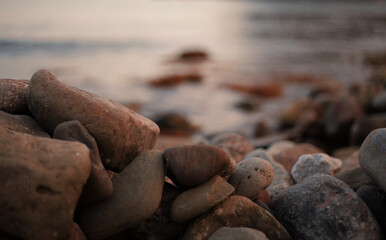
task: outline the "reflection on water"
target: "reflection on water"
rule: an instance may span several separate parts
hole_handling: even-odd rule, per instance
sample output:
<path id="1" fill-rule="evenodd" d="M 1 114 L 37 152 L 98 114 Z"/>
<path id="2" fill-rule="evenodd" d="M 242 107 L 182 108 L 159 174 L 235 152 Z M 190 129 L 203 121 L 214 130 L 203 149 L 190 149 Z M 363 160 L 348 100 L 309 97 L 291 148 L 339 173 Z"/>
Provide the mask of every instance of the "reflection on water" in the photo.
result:
<path id="1" fill-rule="evenodd" d="M 213 1 L 98 1 L 66 1 L 59 4 L 49 0 L 26 1 L 21 0 L 11 1 L 2 0 L 0 11 L 0 77 L 28 79 L 38 68 L 46 68 L 52 71 L 64 82 L 124 102 L 136 101 L 143 104 L 142 113 L 149 116 L 156 112 L 174 110 L 183 111 L 207 130 L 218 130 L 232 127 L 246 117 L 232 106 L 243 98 L 239 95 L 217 86 L 223 81 L 249 81 L 266 78 L 279 72 L 308 73 L 331 78 L 345 84 L 366 80 L 369 71 L 362 66 L 363 53 L 386 50 L 386 4 L 382 2 L 343 2 Z M 145 82 L 158 75 L 164 75 L 183 70 L 186 66 L 178 66 L 167 61 L 184 49 L 198 47 L 209 52 L 211 61 L 198 67 L 205 77 L 202 84 L 189 84 L 166 90 L 150 89 Z"/>

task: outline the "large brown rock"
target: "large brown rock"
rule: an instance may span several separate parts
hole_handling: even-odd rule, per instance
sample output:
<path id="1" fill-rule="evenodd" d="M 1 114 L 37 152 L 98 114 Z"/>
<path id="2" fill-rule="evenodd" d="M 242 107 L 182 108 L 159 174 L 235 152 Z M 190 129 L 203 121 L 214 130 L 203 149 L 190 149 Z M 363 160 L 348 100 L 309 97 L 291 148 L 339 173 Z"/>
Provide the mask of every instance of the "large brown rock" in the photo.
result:
<path id="1" fill-rule="evenodd" d="M 45 70 L 40 70 L 32 76 L 28 90 L 28 105 L 31 112 L 40 124 L 52 133 L 57 125 L 63 122 L 73 120 L 79 120 L 96 140 L 100 151 L 102 160 L 106 168 L 118 171 L 123 169 L 141 153 L 151 149 L 155 144 L 159 131 L 158 126 L 150 120 L 119 104 L 109 99 L 68 86 L 58 81 L 55 76 Z"/>
<path id="2" fill-rule="evenodd" d="M 22 133 L 38 136 L 43 137 L 50 137 L 38 124 L 35 120 L 30 117 L 26 115 L 15 115 L 0 111 L 0 125 L 10 130 L 16 131 Z"/>
<path id="3" fill-rule="evenodd" d="M 235 195 L 228 198 L 216 206 L 207 214 L 195 219 L 188 227 L 181 240 L 201 240 L 208 239 L 214 232 L 223 227 L 247 227 L 256 229 L 261 231 L 271 240 L 279 240 L 291 239 L 291 237 L 281 224 L 267 211 L 246 197 Z"/>
<path id="4" fill-rule="evenodd" d="M 288 231 L 294 239 L 358 239 L 382 239 L 381 233 L 378 224 L 367 207 L 349 186 L 332 176 L 328 175 L 313 175 L 300 182 L 281 194 L 276 198 L 271 201 L 271 207 L 275 216 L 283 225 Z"/>
<path id="5" fill-rule="evenodd" d="M 79 202 L 85 204 L 98 201 L 112 195 L 113 191 L 113 187 L 112 182 L 108 174 L 103 166 L 100 158 L 99 153 L 98 147 L 94 138 L 88 133 L 86 128 L 77 120 L 72 120 L 74 121 L 64 122 L 58 125 L 55 130 L 53 136 L 54 138 L 59 139 L 71 141 L 77 141 L 85 144 L 90 150 L 91 170 L 90 176 L 84 188 L 81 196 Z"/>
<path id="6" fill-rule="evenodd" d="M 14 114 L 28 114 L 27 94 L 27 90 L 29 82 L 28 80 L 22 80 L 4 79 L 0 79 L 0 110 L 3 111 Z"/>
<path id="7" fill-rule="evenodd" d="M 235 162 L 221 149 L 217 147 L 205 145 L 189 145 L 185 146 L 181 146 L 168 148 L 164 150 L 163 154 L 168 164 L 168 169 L 167 176 L 178 186 L 184 188 L 189 188 L 197 186 L 209 180 L 212 176 L 217 175 L 224 177 L 229 177 L 235 169 Z"/>
<path id="8" fill-rule="evenodd" d="M 190 189 L 184 192 L 176 198 L 174 202 L 172 203 L 170 215 L 172 220 L 176 222 L 183 222 L 192 219 L 197 216 L 205 212 L 226 198 L 233 193 L 235 189 L 225 179 L 221 177 L 216 175 L 209 180 L 203 184 L 195 188 Z"/>
<path id="9" fill-rule="evenodd" d="M 33 136 L 12 131 L 0 127 L 0 229 L 13 235 L 30 240 L 51 240 L 56 239 L 67 240 L 73 223 L 73 216 L 75 208 L 83 187 L 90 173 L 90 161 L 88 148 L 83 144 Z"/>
<path id="10" fill-rule="evenodd" d="M 120 174 L 113 178 L 113 185 L 114 191 L 112 196 L 95 204 L 87 206 L 81 211 L 78 222 L 82 229 L 90 240 L 97 240 L 106 238 L 127 229 L 134 227 L 146 219 L 152 216 L 159 206 L 161 200 L 165 174 L 165 164 L 161 152 L 152 150 L 140 155 L 131 163 Z"/>

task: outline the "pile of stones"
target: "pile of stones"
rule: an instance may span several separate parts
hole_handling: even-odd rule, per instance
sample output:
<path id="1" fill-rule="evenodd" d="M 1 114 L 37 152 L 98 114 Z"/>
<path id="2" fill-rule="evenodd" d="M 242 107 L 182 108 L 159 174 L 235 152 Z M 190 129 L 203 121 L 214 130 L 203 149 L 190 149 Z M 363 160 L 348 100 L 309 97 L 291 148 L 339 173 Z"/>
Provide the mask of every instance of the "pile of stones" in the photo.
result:
<path id="1" fill-rule="evenodd" d="M 30 81 L 0 80 L 0 239 L 48 240 L 53 239 L 63 240 L 178 239 L 188 240 L 215 239 L 383 239 L 386 228 L 386 173 L 386 128 L 380 128 L 371 132 L 367 137 L 359 150 L 340 156 L 331 156 L 311 144 L 288 141 L 278 141 L 265 148 L 254 149 L 248 139 L 238 133 L 220 133 L 194 145 L 168 147 L 162 151 L 153 149 L 159 133 L 159 128 L 154 122 L 111 100 L 63 84 L 47 71 L 41 70 L 34 74 Z"/>

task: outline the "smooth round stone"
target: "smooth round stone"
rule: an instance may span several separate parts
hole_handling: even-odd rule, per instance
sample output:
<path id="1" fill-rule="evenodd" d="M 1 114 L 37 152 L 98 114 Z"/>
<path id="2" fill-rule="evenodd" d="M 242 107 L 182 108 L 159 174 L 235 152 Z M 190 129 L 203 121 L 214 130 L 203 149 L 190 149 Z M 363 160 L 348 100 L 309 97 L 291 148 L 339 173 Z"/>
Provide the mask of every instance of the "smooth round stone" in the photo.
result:
<path id="1" fill-rule="evenodd" d="M 363 169 L 358 166 L 359 167 L 349 169 L 342 171 L 336 175 L 334 176 L 344 182 L 348 185 L 355 191 L 359 188 L 364 185 L 375 185 L 375 183 L 363 170 Z"/>
<path id="2" fill-rule="evenodd" d="M 57 125 L 63 122 L 73 120 L 78 120 L 85 126 L 87 130 L 97 141 L 103 163 L 105 167 L 118 172 L 122 170 L 141 153 L 153 148 L 159 133 L 159 128 L 154 122 L 129 109 L 109 99 L 65 85 L 56 79 L 56 77 L 46 70 L 40 70 L 32 76 L 28 89 L 28 105 L 29 109 L 37 121 L 52 134 Z"/>
<path id="3" fill-rule="evenodd" d="M 13 131 L 0 127 L 0 230 L 23 239 L 34 240 L 50 239 L 67 240 L 72 226 L 75 208 L 84 185 L 89 177 L 91 164 L 89 154 L 89 150 L 84 144 L 34 136 Z"/>
<path id="4" fill-rule="evenodd" d="M 216 135 L 210 139 L 210 143 L 215 146 L 219 147 L 229 154 L 236 162 L 237 163 L 244 159 L 245 155 L 253 150 L 253 146 L 252 145 L 247 138 L 240 134 L 236 133 L 221 133 Z"/>
<path id="5" fill-rule="evenodd" d="M 183 222 L 192 219 L 197 216 L 205 212 L 214 206 L 222 201 L 234 192 L 234 187 L 228 183 L 225 179 L 221 177 L 216 175 L 209 180 L 203 184 L 195 188 L 190 189 L 184 192 L 176 198 L 171 207 L 171 213 L 170 211 L 171 219 L 175 222 Z"/>
<path id="6" fill-rule="evenodd" d="M 233 195 L 217 205 L 207 214 L 201 216 L 192 221 L 184 233 L 182 240 L 201 240 L 208 239 L 214 232 L 223 227 L 246 227 L 256 229 L 262 232 L 271 240 L 286 240 L 292 239 L 285 228 L 266 210 L 246 197 L 235 195 Z"/>
<path id="7" fill-rule="evenodd" d="M 248 158 L 238 163 L 235 170 L 229 180 L 229 183 L 235 187 L 235 194 L 247 197 L 251 199 L 256 199 L 260 192 L 269 186 L 273 179 L 273 168 L 271 164 L 267 161 L 261 158 Z"/>
<path id="8" fill-rule="evenodd" d="M 94 138 L 89 134 L 87 130 L 83 125 L 83 124 L 76 120 L 64 122 L 57 126 L 54 132 L 53 137 L 57 139 L 72 141 L 77 141 L 83 143 L 88 147 L 90 151 L 91 167 L 91 171 L 90 176 L 84 188 L 81 196 L 79 202 L 82 204 L 86 204 L 99 201 L 112 195 L 113 191 L 113 187 L 112 182 L 101 161 L 97 144 Z"/>
<path id="9" fill-rule="evenodd" d="M 321 153 L 319 154 L 306 154 L 301 156 L 293 167 L 291 171 L 291 175 L 295 183 L 297 183 L 310 176 L 317 174 L 323 174 L 334 175 L 341 169 L 342 165 L 342 161 L 339 159 L 331 157 L 326 154 Z"/>
<path id="10" fill-rule="evenodd" d="M 275 216 L 283 225 L 288 231 L 294 239 L 369 239 L 382 239 L 382 237 L 378 224 L 367 207 L 349 186 L 332 176 L 328 175 L 314 175 L 305 179 L 301 182 L 293 186 L 271 201 L 271 207 Z"/>
<path id="11" fill-rule="evenodd" d="M 86 235 L 89 240 L 99 240 L 104 239 L 127 229 L 134 227 L 153 215 L 158 208 L 161 200 L 164 183 L 165 171 L 165 165 L 164 160 L 160 151 L 151 150 L 144 153 L 139 156 L 123 170 L 120 174 L 113 178 L 113 185 L 114 191 L 112 195 L 108 198 L 86 207 L 80 211 L 78 223 Z"/>
<path id="12" fill-rule="evenodd" d="M 208 240 L 238 240 L 236 239 L 243 240 L 269 240 L 264 233 L 260 231 L 255 229 L 242 227 L 238 228 L 236 228 L 222 227 L 211 235 Z"/>
<path id="13" fill-rule="evenodd" d="M 8 113 L 17 114 L 27 114 L 29 113 L 27 101 L 27 90 L 30 81 L 26 80 L 1 79 L 0 80 L 0 110 Z"/>
<path id="14" fill-rule="evenodd" d="M 0 111 L 0 125 L 10 130 L 16 131 L 22 133 L 28 134 L 41 137 L 50 137 L 49 134 L 44 131 L 38 124 L 35 120 L 30 117 L 26 115 L 15 115 Z"/>
<path id="15" fill-rule="evenodd" d="M 359 163 L 361 167 L 367 175 L 371 178 L 380 186 L 383 191 L 386 191 L 386 173 L 385 175 L 386 169 L 386 128 L 380 128 L 375 130 L 370 133 L 362 144 L 360 149 L 359 156 Z"/>
<path id="16" fill-rule="evenodd" d="M 167 176 L 178 186 L 182 188 L 190 188 L 198 186 L 211 178 L 212 176 L 217 175 L 227 178 L 232 174 L 235 168 L 235 162 L 230 158 L 228 154 L 221 149 L 217 147 L 205 145 L 189 145 L 185 146 L 181 146 L 168 148 L 164 150 L 163 155 L 167 162 L 168 166 Z"/>

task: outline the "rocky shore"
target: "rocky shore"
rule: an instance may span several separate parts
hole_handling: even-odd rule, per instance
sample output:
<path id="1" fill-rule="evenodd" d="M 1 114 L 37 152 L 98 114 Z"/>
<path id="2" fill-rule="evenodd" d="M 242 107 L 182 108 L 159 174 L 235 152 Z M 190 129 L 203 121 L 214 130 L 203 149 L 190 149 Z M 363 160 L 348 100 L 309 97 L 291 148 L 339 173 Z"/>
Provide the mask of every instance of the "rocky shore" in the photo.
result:
<path id="1" fill-rule="evenodd" d="M 386 231 L 386 116 L 385 80 L 381 77 L 373 79 L 369 85 L 350 88 L 350 95 L 337 96 L 334 88 L 315 87 L 311 93 L 313 97 L 309 102 L 296 102 L 280 115 L 280 131 L 256 131 L 263 134 L 252 139 L 236 132 L 224 132 L 203 135 L 199 140 L 160 142 L 160 128 L 155 122 L 130 109 L 114 101 L 64 84 L 48 71 L 40 70 L 28 81 L 0 79 L 0 239 L 47 240 L 104 240 L 149 239 L 156 240 L 179 239 L 187 240 L 248 239 L 384 239 Z M 169 84 L 173 81 L 167 78 L 152 82 L 152 85 Z M 173 77 L 179 85 L 184 77 Z M 201 61 L 204 56 L 196 54 L 195 58 Z M 187 61 L 193 61 L 186 56 L 180 56 Z M 239 85 L 230 87 L 242 91 Z M 194 127 L 184 123 L 192 132 Z M 259 92 L 272 91 L 258 88 Z M 267 124 L 259 124 L 260 129 Z"/>

